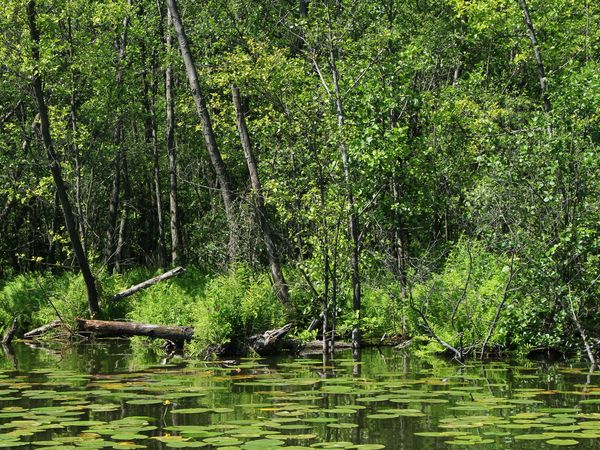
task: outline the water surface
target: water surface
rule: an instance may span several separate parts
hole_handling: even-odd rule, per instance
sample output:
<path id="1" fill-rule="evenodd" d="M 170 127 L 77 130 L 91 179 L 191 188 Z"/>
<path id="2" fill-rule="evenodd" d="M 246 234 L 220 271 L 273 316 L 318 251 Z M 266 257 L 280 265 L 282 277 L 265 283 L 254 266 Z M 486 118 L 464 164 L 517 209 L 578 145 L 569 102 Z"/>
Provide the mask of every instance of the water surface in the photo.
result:
<path id="1" fill-rule="evenodd" d="M 358 361 L 348 352 L 339 352 L 329 362 L 321 357 L 286 357 L 218 362 L 172 360 L 165 365 L 153 354 L 133 349 L 126 341 L 112 341 L 99 344 L 67 346 L 59 350 L 35 349 L 16 343 L 13 354 L 7 353 L 0 364 L 0 448 L 44 449 L 147 448 L 204 448 L 209 450 L 301 448 L 392 449 L 447 449 L 461 447 L 493 449 L 597 448 L 600 444 L 600 372 L 591 372 L 582 365 L 525 361 L 520 363 L 472 362 L 463 367 L 437 358 L 421 359 L 390 348 L 364 350 Z"/>

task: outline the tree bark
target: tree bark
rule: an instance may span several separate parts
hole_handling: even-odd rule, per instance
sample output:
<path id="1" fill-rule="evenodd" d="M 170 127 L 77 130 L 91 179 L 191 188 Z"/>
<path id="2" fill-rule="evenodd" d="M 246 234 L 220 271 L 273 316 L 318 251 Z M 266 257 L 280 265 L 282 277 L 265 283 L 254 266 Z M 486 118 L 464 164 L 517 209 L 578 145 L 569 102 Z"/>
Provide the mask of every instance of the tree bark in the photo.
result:
<path id="1" fill-rule="evenodd" d="M 175 129 L 175 119 L 173 89 L 173 67 L 169 60 L 165 70 L 165 84 L 166 116 L 167 122 L 166 131 L 166 135 L 169 171 L 169 197 L 170 219 L 171 245 L 171 257 L 173 266 L 179 264 L 182 260 L 181 235 L 179 223 L 178 202 L 178 197 L 177 193 L 178 189 Z M 171 32 L 172 20 L 170 12 L 167 12 L 167 24 L 166 45 L 167 53 L 170 53 L 173 46 L 173 41 Z"/>
<path id="2" fill-rule="evenodd" d="M 309 0 L 299 0 L 299 11 L 301 16 L 303 17 L 307 17 L 308 15 Z"/>
<path id="3" fill-rule="evenodd" d="M 252 188 L 254 192 L 255 205 L 256 213 L 262 233 L 270 265 L 273 281 L 278 299 L 287 307 L 290 304 L 288 287 L 285 280 L 277 252 L 274 242 L 273 232 L 265 205 L 255 157 L 252 149 L 244 115 L 242 104 L 238 87 L 234 85 L 232 87 L 232 97 L 234 106 L 236 113 L 236 121 L 250 177 Z"/>
<path id="4" fill-rule="evenodd" d="M 72 247 L 87 288 L 88 305 L 90 316 L 94 317 L 100 313 L 98 302 L 98 296 L 94 278 L 89 267 L 87 257 L 82 247 L 75 220 L 62 175 L 60 164 L 54 149 L 52 140 L 47 106 L 45 102 L 41 76 L 39 71 L 40 57 L 39 43 L 40 39 L 39 32 L 36 25 L 36 13 L 35 0 L 29 0 L 27 7 L 28 20 L 32 46 L 32 55 L 36 68 L 32 81 L 35 99 L 37 104 L 40 121 L 40 130 L 48 161 L 64 216 L 67 230 L 71 241 Z"/>
<path id="5" fill-rule="evenodd" d="M 12 207 L 15 203 L 14 199 L 13 199 L 9 197 L 6 202 L 4 206 L 0 212 L 0 223 L 2 223 L 7 216 L 10 211 Z"/>
<path id="6" fill-rule="evenodd" d="M 163 281 L 185 273 L 185 269 L 181 267 L 177 267 L 157 276 L 138 284 L 131 287 L 115 295 L 111 299 L 112 301 L 119 300 L 129 296 L 141 290 L 149 287 L 161 281 Z"/>
<path id="7" fill-rule="evenodd" d="M 230 185 L 228 173 L 220 152 L 218 148 L 212 125 L 210 115 L 201 89 L 193 59 L 183 25 L 179 12 L 177 8 L 176 0 L 167 0 L 167 4 L 172 18 L 174 30 L 178 40 L 180 49 L 186 70 L 187 77 L 190 85 L 192 96 L 195 102 L 202 129 L 203 135 L 208 152 L 219 183 L 229 229 L 229 234 L 228 255 L 230 260 L 235 260 L 235 256 L 237 248 L 237 237 L 233 207 L 233 194 Z"/>

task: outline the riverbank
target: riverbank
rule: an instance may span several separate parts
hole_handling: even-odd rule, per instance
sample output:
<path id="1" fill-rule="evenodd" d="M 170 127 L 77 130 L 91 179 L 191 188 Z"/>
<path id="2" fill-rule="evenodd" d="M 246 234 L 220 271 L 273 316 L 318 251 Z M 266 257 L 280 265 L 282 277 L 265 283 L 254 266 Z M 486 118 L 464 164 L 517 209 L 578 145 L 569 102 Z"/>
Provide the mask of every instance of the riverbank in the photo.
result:
<path id="1" fill-rule="evenodd" d="M 532 314 L 531 299 L 514 296 L 506 298 L 507 275 L 500 264 L 489 259 L 481 268 L 469 268 L 457 257 L 452 257 L 449 266 L 429 282 L 415 285 L 410 297 L 402 296 L 401 289 L 393 277 L 384 275 L 363 283 L 363 299 L 361 323 L 363 341 L 369 345 L 400 344 L 411 339 L 411 350 L 425 354 L 447 352 L 452 358 L 457 356 L 449 347 L 462 350 L 464 358 L 479 358 L 485 342 L 484 355 L 525 355 L 535 349 L 550 349 L 554 352 L 573 355 L 583 355 L 583 348 L 576 334 L 564 335 L 561 340 L 548 340 L 548 333 Z M 193 356 L 228 353 L 222 349 L 243 348 L 249 337 L 291 323 L 292 327 L 287 336 L 297 342 L 308 343 L 320 339 L 321 325 L 314 321 L 320 317 L 322 301 L 316 297 L 298 271 L 286 270 L 292 304 L 286 309 L 277 298 L 267 273 L 254 271 L 241 264 L 226 273 L 205 273 L 191 266 L 179 277 L 166 280 L 123 299 L 112 299 L 115 294 L 164 271 L 138 268 L 108 277 L 101 269 L 97 271 L 97 283 L 101 290 L 102 319 L 132 321 L 150 324 L 189 327 L 195 329 L 194 338 L 186 347 L 186 352 Z M 78 275 L 70 273 L 31 272 L 0 281 L 0 325 L 4 334 L 16 318 L 17 338 L 26 331 L 59 319 L 74 331 L 76 318 L 86 317 L 87 309 L 84 284 Z M 354 320 L 350 296 L 340 292 L 335 313 L 329 311 L 329 317 L 335 317 L 335 335 L 337 341 L 349 340 Z M 468 291 L 463 285 L 468 271 L 471 279 Z"/>

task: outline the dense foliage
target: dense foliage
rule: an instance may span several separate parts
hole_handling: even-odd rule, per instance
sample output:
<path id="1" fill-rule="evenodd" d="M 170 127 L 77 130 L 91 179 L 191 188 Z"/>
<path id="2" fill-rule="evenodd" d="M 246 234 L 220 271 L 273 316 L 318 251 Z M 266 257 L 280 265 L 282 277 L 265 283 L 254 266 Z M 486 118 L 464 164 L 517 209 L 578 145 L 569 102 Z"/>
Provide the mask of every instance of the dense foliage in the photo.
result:
<path id="1" fill-rule="evenodd" d="M 353 2 L 342 0 L 179 0 L 179 9 L 233 197 L 232 216 L 221 194 L 224 188 L 211 163 L 165 3 L 148 0 L 3 1 L 0 17 L 0 317 L 5 326 L 17 315 L 27 327 L 53 318 L 52 300 L 63 315 L 86 314 L 84 283 L 71 274 L 77 267 L 55 182 L 50 173 L 31 79 L 42 78 L 54 146 L 76 219 L 77 231 L 95 275 L 104 315 L 165 323 L 193 324 L 206 331 L 205 342 L 222 343 L 293 318 L 299 333 L 325 309 L 329 328 L 346 337 L 359 324 L 364 336 L 427 336 L 432 345 L 460 351 L 548 348 L 583 351 L 582 342 L 593 348 L 599 327 L 600 229 L 600 4 L 584 0 L 368 0 Z M 183 278 L 160 285 L 116 309 L 105 300 L 119 288 L 150 273 L 139 267 L 159 268 L 183 261 L 194 269 Z M 251 145 L 256 157 L 263 192 L 250 183 L 231 96 L 232 83 L 239 86 Z M 274 235 L 275 251 L 284 268 L 291 305 L 285 310 L 271 286 L 263 234 L 265 227 Z M 172 90 L 176 147 L 168 147 L 168 94 Z M 30 6 L 34 5 L 39 43 L 31 33 Z M 264 197 L 265 209 L 256 214 L 257 196 Z M 172 87 L 164 80 L 170 66 L 173 74 Z"/>

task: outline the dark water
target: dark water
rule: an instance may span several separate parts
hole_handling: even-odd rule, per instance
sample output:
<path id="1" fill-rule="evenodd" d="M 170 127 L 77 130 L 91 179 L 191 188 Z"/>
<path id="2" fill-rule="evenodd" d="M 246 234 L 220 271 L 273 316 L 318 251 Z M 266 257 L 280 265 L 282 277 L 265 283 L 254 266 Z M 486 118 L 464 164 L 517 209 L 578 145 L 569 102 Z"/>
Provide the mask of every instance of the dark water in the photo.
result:
<path id="1" fill-rule="evenodd" d="M 143 351 L 135 351 L 124 341 L 91 345 L 75 345 L 56 350 L 33 349 L 17 343 L 13 354 L 7 353 L 0 364 L 0 448 L 45 449 L 141 448 L 269 449 L 281 448 L 412 449 L 445 449 L 465 447 L 491 449 L 600 448 L 600 372 L 589 373 L 584 366 L 525 361 L 519 364 L 474 362 L 462 367 L 439 359 L 422 359 L 391 349 L 365 349 L 357 362 L 350 353 L 340 352 L 329 362 L 319 357 L 248 359 L 227 363 L 179 360 L 160 366 L 160 358 Z"/>

